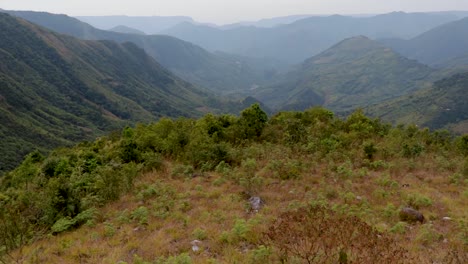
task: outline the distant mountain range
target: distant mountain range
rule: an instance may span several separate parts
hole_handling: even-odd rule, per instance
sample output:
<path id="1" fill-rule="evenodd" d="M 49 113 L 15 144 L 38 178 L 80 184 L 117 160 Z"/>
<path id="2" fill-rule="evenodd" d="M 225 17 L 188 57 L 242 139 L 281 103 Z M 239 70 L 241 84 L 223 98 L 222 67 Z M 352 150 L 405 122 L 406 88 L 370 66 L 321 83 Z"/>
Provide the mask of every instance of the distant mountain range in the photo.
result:
<path id="1" fill-rule="evenodd" d="M 468 65 L 468 18 L 464 18 L 453 22 L 442 25 L 409 40 L 397 39 L 392 39 L 382 40 L 385 44 L 399 52 L 403 55 L 429 65 L 437 67 L 454 67 Z"/>
<path id="2" fill-rule="evenodd" d="M 265 57 L 278 59 L 291 64 L 298 63 L 325 50 L 334 44 L 346 38 L 362 35 L 375 39 L 386 38 L 400 38 L 409 39 L 437 26 L 459 19 L 459 16 L 452 13 L 411 13 L 396 12 L 387 14 L 368 17 L 353 17 L 336 15 L 325 17 L 310 17 L 296 21 L 290 24 L 282 25 L 271 28 L 260 28 L 252 26 L 236 27 L 228 29 L 223 29 L 185 22 L 161 32 L 193 43 L 211 51 L 220 51 L 252 57 Z"/>
<path id="3" fill-rule="evenodd" d="M 386 121 L 405 124 L 414 123 L 422 127 L 428 127 L 432 129 L 447 129 L 462 134 L 468 134 L 468 71 L 467 73 L 457 74 L 436 82 L 433 86 L 410 94 L 402 97 L 372 106 L 366 109 L 367 113 L 373 116 L 379 117 Z"/>
<path id="4" fill-rule="evenodd" d="M 153 121 L 162 116 L 180 117 L 201 115 L 203 112 L 216 110 L 208 107 L 211 95 L 176 77 L 134 44 L 130 43 L 119 44 L 111 41 L 86 41 L 58 34 L 7 14 L 0 13 L 0 133 L 1 137 L 0 148 L 2 155 L 0 162 L 0 171 L 11 168 L 27 153 L 35 148 L 48 149 L 87 139 L 138 121 L 145 122 Z M 212 99 L 209 105 L 216 105 L 216 100 Z"/>
<path id="5" fill-rule="evenodd" d="M 260 88 L 255 91 L 255 96 L 270 107 L 277 110 L 303 110 L 315 105 L 321 105 L 336 111 L 344 111 L 361 107 L 399 96 L 421 88 L 429 84 L 434 70 L 420 63 L 405 58 L 379 43 L 362 36 L 344 40 L 324 52 L 305 61 L 294 70 L 284 76 L 283 80 L 274 85 Z"/>
<path id="6" fill-rule="evenodd" d="M 151 56 L 164 66 L 175 73 L 180 77 L 188 81 L 218 92 L 230 92 L 234 90 L 242 90 L 249 89 L 255 85 L 263 84 L 271 78 L 271 73 L 281 69 L 281 65 L 273 60 L 264 60 L 256 59 L 254 61 L 237 56 L 230 57 L 226 54 L 219 56 L 209 52 L 193 44 L 173 37 L 160 35 L 148 35 L 126 34 L 97 29 L 77 19 L 64 15 L 59 15 L 40 12 L 18 11 L 4 11 L 60 33 L 70 35 L 81 39 L 94 40 L 112 40 L 120 43 L 131 42 L 142 48 Z"/>
<path id="7" fill-rule="evenodd" d="M 99 29 L 106 30 L 122 25 L 128 27 L 144 32 L 147 34 L 157 34 L 164 30 L 168 29 L 182 22 L 187 22 L 196 23 L 192 18 L 184 16 L 79 16 L 75 17 Z"/>

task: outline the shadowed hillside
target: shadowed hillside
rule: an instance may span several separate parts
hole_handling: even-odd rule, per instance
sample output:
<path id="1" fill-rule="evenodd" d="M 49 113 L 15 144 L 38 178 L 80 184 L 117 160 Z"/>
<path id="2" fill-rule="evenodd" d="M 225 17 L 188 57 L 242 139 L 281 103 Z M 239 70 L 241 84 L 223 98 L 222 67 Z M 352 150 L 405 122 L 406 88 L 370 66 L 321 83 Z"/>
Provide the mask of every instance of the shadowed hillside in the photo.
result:
<path id="1" fill-rule="evenodd" d="M 315 105 L 323 105 L 337 111 L 342 111 L 364 106 L 398 96 L 423 87 L 429 83 L 432 69 L 426 66 L 405 58 L 399 55 L 375 41 L 371 40 L 366 37 L 361 36 L 344 40 L 326 51 L 305 61 L 294 70 L 286 75 L 283 81 L 279 81 L 278 84 L 261 88 L 255 91 L 255 96 L 267 105 L 275 109 L 288 109 L 303 110 Z"/>
<path id="2" fill-rule="evenodd" d="M 163 116 L 195 116 L 201 113 L 198 109 L 202 107 L 209 94 L 200 90 L 172 75 L 141 49 L 130 43 L 119 44 L 108 41 L 84 41 L 54 33 L 1 12 L 0 17 L 0 58 L 0 106 L 1 116 L 0 129 L 2 136 L 0 147 L 3 158 L 0 162 L 0 170 L 10 169 L 17 161 L 34 148 L 47 149 L 90 138 L 137 121 L 151 121 Z"/>
<path id="3" fill-rule="evenodd" d="M 270 64 L 271 60 L 260 63 L 251 64 L 249 60 L 240 60 L 236 57 L 223 56 L 221 57 L 207 51 L 193 44 L 173 37 L 161 35 L 146 35 L 125 34 L 97 29 L 77 19 L 66 16 L 40 12 L 16 11 L 4 11 L 60 33 L 74 36 L 78 38 L 90 40 L 112 40 L 120 43 L 127 42 L 131 42 L 143 49 L 165 67 L 175 73 L 182 78 L 186 80 L 217 92 L 230 92 L 234 90 L 239 90 L 250 89 L 251 85 L 262 84 L 269 80 L 264 73 L 279 68 L 276 63 Z"/>
<path id="4" fill-rule="evenodd" d="M 414 123 L 423 127 L 428 127 L 432 129 L 448 129 L 457 133 L 462 134 L 468 133 L 468 73 L 454 75 L 454 76 L 437 81 L 432 87 L 402 97 L 397 99 L 370 107 L 366 111 L 372 115 L 396 123 Z"/>

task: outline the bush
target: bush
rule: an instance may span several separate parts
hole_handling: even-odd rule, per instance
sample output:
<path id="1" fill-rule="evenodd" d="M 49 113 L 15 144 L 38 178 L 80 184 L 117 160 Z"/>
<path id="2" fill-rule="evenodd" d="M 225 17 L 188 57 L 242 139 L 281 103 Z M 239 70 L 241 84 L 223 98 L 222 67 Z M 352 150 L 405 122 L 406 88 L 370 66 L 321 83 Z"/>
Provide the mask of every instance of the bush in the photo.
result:
<path id="1" fill-rule="evenodd" d="M 76 221 L 75 220 L 70 218 L 71 217 L 66 217 L 58 220 L 51 228 L 52 233 L 57 234 L 68 230 L 72 228 L 76 223 Z"/>
<path id="2" fill-rule="evenodd" d="M 433 203 L 431 199 L 430 198 L 420 194 L 416 193 L 407 195 L 405 201 L 407 206 L 415 209 L 419 209 L 423 207 L 428 207 L 432 205 Z"/>
<path id="3" fill-rule="evenodd" d="M 357 218 L 346 216 L 320 206 L 311 206 L 283 213 L 273 224 L 265 234 L 267 245 L 277 249 L 281 262 L 288 262 L 295 258 L 305 263 L 414 263 L 407 251 L 399 247 L 396 242 L 382 234 L 377 233 L 373 228 Z"/>
<path id="4" fill-rule="evenodd" d="M 196 228 L 192 233 L 192 235 L 195 239 L 200 240 L 204 240 L 208 237 L 207 236 L 206 230 L 200 228 Z"/>
<path id="5" fill-rule="evenodd" d="M 149 210 L 145 207 L 144 206 L 140 206 L 131 213 L 131 219 L 134 220 L 138 221 L 139 225 L 147 225 L 148 223 Z"/>

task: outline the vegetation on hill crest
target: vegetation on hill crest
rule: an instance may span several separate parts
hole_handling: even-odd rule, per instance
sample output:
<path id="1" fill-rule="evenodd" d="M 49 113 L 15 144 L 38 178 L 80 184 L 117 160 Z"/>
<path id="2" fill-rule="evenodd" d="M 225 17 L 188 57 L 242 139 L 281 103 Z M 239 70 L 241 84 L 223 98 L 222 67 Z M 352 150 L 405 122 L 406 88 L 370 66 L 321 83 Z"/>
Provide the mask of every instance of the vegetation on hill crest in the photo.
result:
<path id="1" fill-rule="evenodd" d="M 6 260 L 33 262 L 115 262 L 153 263 L 262 262 L 334 263 L 373 262 L 378 254 L 379 260 L 391 263 L 426 263 L 430 261 L 466 263 L 467 231 L 468 137 L 452 138 L 448 132 L 421 130 L 414 126 L 392 126 L 367 117 L 359 110 L 343 120 L 324 108 L 315 108 L 302 112 L 281 112 L 269 119 L 257 103 L 243 111 L 239 116 L 209 114 L 199 119 L 163 119 L 155 123 L 126 128 L 121 132 L 68 148 L 57 149 L 46 157 L 37 152 L 31 153 L 19 167 L 2 178 L 0 184 L 0 249 Z M 398 217 L 399 209 L 408 206 L 420 210 L 429 221 L 422 224 L 406 223 Z M 257 213 L 249 209 L 249 197 L 260 197 L 265 203 Z M 192 250 L 191 241 L 200 247 Z M 319 231 L 311 223 L 321 226 Z"/>

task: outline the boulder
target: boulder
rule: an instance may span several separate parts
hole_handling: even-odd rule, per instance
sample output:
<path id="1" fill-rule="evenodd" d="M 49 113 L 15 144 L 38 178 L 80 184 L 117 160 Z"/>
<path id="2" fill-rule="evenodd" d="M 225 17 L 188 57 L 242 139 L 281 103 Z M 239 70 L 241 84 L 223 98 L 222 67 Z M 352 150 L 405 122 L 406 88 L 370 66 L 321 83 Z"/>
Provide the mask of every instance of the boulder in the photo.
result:
<path id="1" fill-rule="evenodd" d="M 402 209 L 401 209 L 399 214 L 400 218 L 401 221 L 410 222 L 418 222 L 423 223 L 425 220 L 423 214 L 416 210 L 410 207 L 406 207 Z"/>

